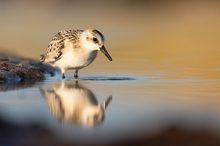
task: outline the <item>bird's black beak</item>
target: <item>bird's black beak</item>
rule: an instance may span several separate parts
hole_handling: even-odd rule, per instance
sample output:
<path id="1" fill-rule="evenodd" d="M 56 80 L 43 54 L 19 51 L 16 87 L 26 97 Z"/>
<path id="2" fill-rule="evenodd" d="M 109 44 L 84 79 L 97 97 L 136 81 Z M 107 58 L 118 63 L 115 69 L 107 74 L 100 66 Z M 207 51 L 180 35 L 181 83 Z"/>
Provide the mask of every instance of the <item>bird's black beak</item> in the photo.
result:
<path id="1" fill-rule="evenodd" d="M 112 58 L 106 49 L 104 45 L 100 48 L 100 51 L 107 57 L 109 61 L 112 61 Z"/>

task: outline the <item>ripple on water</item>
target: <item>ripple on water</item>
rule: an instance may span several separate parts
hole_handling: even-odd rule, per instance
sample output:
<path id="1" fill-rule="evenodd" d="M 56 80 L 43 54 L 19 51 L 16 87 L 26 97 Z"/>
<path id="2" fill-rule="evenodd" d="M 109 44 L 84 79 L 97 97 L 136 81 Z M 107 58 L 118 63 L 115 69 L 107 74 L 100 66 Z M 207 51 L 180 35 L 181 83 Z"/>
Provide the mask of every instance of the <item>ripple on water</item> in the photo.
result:
<path id="1" fill-rule="evenodd" d="M 77 79 L 79 80 L 86 80 L 101 81 L 106 81 L 104 80 L 109 81 L 125 81 L 132 80 L 136 80 L 136 78 L 134 77 L 128 77 L 118 76 L 114 77 L 110 76 L 82 76 Z M 67 77 L 69 79 L 72 77 Z"/>

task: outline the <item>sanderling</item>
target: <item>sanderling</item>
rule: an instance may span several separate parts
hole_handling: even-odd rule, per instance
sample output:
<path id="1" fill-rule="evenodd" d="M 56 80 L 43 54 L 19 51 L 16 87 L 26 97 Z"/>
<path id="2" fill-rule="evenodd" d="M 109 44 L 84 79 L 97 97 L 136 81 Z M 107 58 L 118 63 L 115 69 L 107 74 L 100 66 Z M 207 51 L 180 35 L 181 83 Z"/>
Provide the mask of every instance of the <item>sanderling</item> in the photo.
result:
<path id="1" fill-rule="evenodd" d="M 49 44 L 45 54 L 41 55 L 41 57 L 40 61 L 44 63 L 51 64 L 52 66 L 60 68 L 62 74 L 62 78 L 65 78 L 65 70 L 67 69 L 71 69 L 75 70 L 74 78 L 78 78 L 78 70 L 83 68 L 91 64 L 96 57 L 99 50 L 112 62 L 112 58 L 106 49 L 104 45 L 105 39 L 103 34 L 97 30 L 93 29 L 88 29 L 86 30 L 66 30 L 58 32 L 53 38 L 51 42 Z"/>

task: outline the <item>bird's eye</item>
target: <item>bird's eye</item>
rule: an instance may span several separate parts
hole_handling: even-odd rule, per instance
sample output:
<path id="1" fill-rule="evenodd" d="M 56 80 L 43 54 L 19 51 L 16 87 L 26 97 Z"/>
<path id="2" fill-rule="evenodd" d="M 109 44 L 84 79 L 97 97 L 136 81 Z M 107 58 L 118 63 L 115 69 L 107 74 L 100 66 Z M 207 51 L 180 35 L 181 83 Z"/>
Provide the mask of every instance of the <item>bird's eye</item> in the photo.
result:
<path id="1" fill-rule="evenodd" d="M 98 39 L 97 38 L 93 38 L 93 41 L 96 43 L 98 43 Z"/>

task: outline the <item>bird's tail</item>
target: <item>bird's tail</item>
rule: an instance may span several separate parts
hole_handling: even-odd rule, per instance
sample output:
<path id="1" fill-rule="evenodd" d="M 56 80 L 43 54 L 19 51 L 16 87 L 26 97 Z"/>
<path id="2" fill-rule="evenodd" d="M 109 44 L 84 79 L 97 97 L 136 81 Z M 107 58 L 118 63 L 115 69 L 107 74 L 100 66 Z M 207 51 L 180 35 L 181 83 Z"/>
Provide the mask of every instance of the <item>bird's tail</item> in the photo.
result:
<path id="1" fill-rule="evenodd" d="M 46 55 L 42 54 L 40 60 L 41 64 L 42 63 L 45 61 L 45 56 Z"/>

